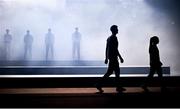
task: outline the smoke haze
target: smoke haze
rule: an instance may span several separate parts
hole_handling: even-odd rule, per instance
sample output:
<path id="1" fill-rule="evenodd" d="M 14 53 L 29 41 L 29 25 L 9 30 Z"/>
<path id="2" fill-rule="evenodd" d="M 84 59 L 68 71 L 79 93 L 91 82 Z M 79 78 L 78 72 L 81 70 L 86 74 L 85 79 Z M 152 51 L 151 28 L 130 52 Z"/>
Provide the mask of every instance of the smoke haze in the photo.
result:
<path id="1" fill-rule="evenodd" d="M 45 60 L 45 46 L 44 39 L 48 29 L 51 28 L 55 36 L 55 60 L 72 60 L 72 35 L 75 27 L 79 27 L 79 31 L 82 35 L 81 50 L 81 60 L 104 60 L 105 54 L 106 38 L 111 35 L 109 28 L 111 25 L 115 24 L 119 26 L 119 32 L 118 36 L 119 42 L 119 50 L 124 58 L 125 62 L 123 66 L 149 66 L 149 53 L 148 55 L 149 39 L 154 35 L 159 36 L 160 40 L 159 48 L 161 59 L 165 66 L 171 66 L 172 75 L 180 75 L 178 71 L 180 71 L 179 67 L 180 63 L 178 57 L 180 54 L 178 50 L 179 44 L 179 37 L 178 39 L 179 31 L 179 15 L 177 14 L 179 11 L 179 4 L 178 0 L 95 0 L 97 1 L 91 0 L 0 0 L 0 53 L 1 51 L 0 57 L 3 61 L 3 36 L 7 28 L 10 29 L 10 33 L 13 37 L 12 48 L 12 54 L 11 60 L 22 60 L 24 53 L 24 46 L 23 39 L 27 29 L 29 30 L 34 38 L 32 55 L 32 60 Z M 170 3 L 173 5 L 166 5 Z"/>

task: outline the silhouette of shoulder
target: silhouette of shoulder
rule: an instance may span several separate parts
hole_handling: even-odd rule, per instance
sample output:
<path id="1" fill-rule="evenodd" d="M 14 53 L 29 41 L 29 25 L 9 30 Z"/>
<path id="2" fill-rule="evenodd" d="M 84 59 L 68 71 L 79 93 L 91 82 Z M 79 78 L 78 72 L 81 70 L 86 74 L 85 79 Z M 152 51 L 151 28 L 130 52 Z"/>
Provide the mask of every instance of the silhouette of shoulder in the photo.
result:
<path id="1" fill-rule="evenodd" d="M 116 36 L 109 36 L 107 40 L 107 43 L 109 47 L 117 48 L 116 47 L 118 46 L 118 41 Z"/>

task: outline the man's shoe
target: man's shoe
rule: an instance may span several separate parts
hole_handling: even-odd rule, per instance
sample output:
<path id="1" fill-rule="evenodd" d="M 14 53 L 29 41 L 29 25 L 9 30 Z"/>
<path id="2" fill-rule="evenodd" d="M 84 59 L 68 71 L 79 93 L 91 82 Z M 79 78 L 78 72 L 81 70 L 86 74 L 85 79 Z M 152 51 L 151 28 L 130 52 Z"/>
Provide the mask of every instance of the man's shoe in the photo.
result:
<path id="1" fill-rule="evenodd" d="M 126 89 L 122 87 L 118 88 L 116 88 L 117 93 L 118 92 L 122 92 L 127 90 Z"/>
<path id="2" fill-rule="evenodd" d="M 104 91 L 103 92 L 102 87 L 99 86 L 97 84 L 96 87 L 99 92 L 96 93 L 103 93 Z"/>
<path id="3" fill-rule="evenodd" d="M 144 85 L 143 84 L 142 88 L 144 91 L 145 92 L 149 92 L 148 88 Z"/>
<path id="4" fill-rule="evenodd" d="M 161 86 L 161 92 L 164 93 L 167 91 L 167 88 L 163 86 L 162 88 Z"/>

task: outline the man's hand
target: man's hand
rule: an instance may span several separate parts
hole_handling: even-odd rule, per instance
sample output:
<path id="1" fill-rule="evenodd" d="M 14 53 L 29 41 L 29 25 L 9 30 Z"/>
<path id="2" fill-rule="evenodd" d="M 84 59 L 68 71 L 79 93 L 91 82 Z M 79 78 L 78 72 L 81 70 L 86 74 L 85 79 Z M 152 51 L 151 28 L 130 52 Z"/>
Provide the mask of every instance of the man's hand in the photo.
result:
<path id="1" fill-rule="evenodd" d="M 105 59 L 105 64 L 108 64 L 108 59 Z"/>
<path id="2" fill-rule="evenodd" d="M 125 63 L 124 62 L 123 58 L 120 58 L 121 63 Z"/>

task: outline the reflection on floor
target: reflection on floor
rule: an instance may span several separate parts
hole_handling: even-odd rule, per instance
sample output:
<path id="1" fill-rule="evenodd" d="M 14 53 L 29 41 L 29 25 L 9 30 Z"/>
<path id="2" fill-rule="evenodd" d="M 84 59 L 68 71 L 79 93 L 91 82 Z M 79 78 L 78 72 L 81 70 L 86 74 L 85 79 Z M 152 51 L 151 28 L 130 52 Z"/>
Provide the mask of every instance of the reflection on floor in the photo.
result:
<path id="1" fill-rule="evenodd" d="M 0 91 L 0 103 L 1 103 L 0 107 L 14 107 L 18 108 L 22 107 L 25 108 L 32 107 L 30 108 L 39 107 L 44 108 L 49 107 L 53 108 L 54 107 L 75 108 L 73 107 L 80 108 L 93 108 L 118 107 L 163 107 L 161 108 L 168 107 L 179 107 L 180 90 L 180 88 L 174 87 L 168 87 L 165 92 L 161 92 L 160 87 L 149 87 L 150 92 L 148 93 L 144 93 L 141 87 L 124 87 L 128 90 L 122 93 L 117 93 L 114 88 L 109 87 L 111 88 L 103 88 L 105 92 L 106 93 L 100 94 L 96 94 L 97 90 L 94 88 L 1 88 Z"/>
<path id="2" fill-rule="evenodd" d="M 15 88 L 3 88 L 5 89 L 0 89 L 0 94 L 94 94 L 98 91 L 97 90 L 96 88 L 17 88 L 19 89 Z M 142 93 L 143 91 L 143 89 L 139 87 L 135 87 L 133 88 L 126 88 L 126 91 L 122 93 Z M 116 93 L 116 89 L 114 88 L 103 88 L 105 94 L 106 93 Z M 153 87 L 149 88 L 151 92 L 160 92 L 160 88 L 158 87 L 154 87 L 152 88 Z"/>

